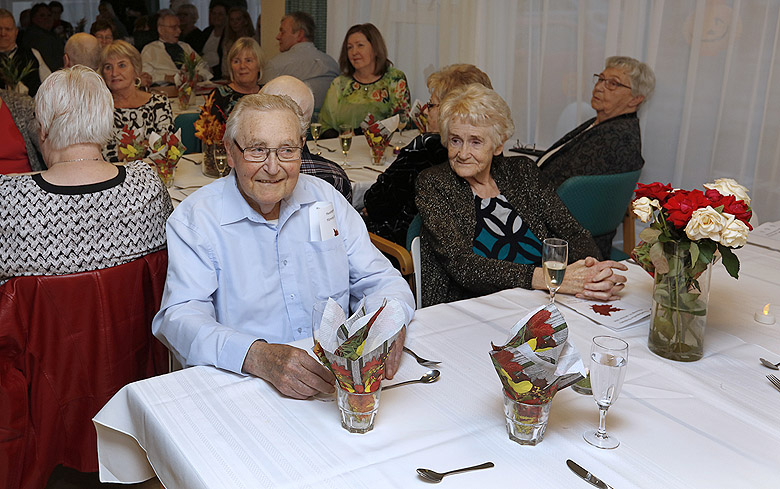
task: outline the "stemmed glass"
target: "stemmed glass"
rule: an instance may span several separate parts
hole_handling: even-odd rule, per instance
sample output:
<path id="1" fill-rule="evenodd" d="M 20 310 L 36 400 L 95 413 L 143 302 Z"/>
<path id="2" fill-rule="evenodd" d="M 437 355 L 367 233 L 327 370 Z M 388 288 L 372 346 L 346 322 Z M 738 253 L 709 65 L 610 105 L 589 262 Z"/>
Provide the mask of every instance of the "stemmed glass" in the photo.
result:
<path id="1" fill-rule="evenodd" d="M 311 123 L 310 127 L 311 135 L 315 145 L 315 147 L 319 149 L 318 140 L 321 133 L 322 125 L 321 123 Z M 321 154 L 321 151 L 318 151 L 317 155 Z"/>
<path id="2" fill-rule="evenodd" d="M 227 160 L 227 156 L 225 147 L 221 144 L 214 145 L 214 154 L 213 152 L 215 168 L 218 172 L 220 177 L 226 176 L 229 172 L 229 166 Z"/>
<path id="3" fill-rule="evenodd" d="M 406 143 L 403 133 L 407 126 L 409 122 L 409 111 L 404 109 L 399 114 L 399 124 L 398 128 L 399 134 L 399 138 L 398 145 L 403 147 Z"/>
<path id="4" fill-rule="evenodd" d="M 616 437 L 608 435 L 606 429 L 606 416 L 608 408 L 615 402 L 620 392 L 625 375 L 628 361 L 628 344 L 621 339 L 610 336 L 597 336 L 592 339 L 590 372 L 592 393 L 599 409 L 599 426 L 597 430 L 589 430 L 583 434 L 584 439 L 593 446 L 604 449 L 613 449 L 619 446 L 619 441 Z"/>
<path id="5" fill-rule="evenodd" d="M 352 144 L 352 140 L 354 133 L 352 126 L 348 125 L 339 125 L 339 137 L 342 150 L 344 157 L 344 161 L 343 166 L 346 167 L 348 166 L 347 156 Z"/>
<path id="6" fill-rule="evenodd" d="M 568 244 L 566 240 L 555 238 L 548 238 L 543 241 L 542 259 L 543 271 L 546 284 L 550 294 L 550 304 L 554 304 L 555 300 L 555 294 L 563 282 L 568 260 Z"/>

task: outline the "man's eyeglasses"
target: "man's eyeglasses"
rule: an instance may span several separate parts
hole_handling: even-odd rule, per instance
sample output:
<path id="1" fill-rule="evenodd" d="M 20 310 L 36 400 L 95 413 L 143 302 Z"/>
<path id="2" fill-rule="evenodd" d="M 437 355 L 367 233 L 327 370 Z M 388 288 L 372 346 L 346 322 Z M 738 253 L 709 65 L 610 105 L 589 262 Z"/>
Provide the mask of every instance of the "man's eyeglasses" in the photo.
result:
<path id="1" fill-rule="evenodd" d="M 621 83 L 613 79 L 607 79 L 598 74 L 593 74 L 593 81 L 595 87 L 599 82 L 603 82 L 606 89 L 611 91 L 615 90 L 620 87 L 631 89 L 631 87 L 627 85 Z"/>
<path id="2" fill-rule="evenodd" d="M 260 163 L 265 162 L 272 152 L 275 153 L 278 160 L 284 162 L 296 161 L 300 158 L 302 151 L 302 147 L 284 146 L 277 148 L 265 148 L 261 147 L 253 148 L 242 148 L 234 138 L 234 143 L 241 153 L 246 161 Z"/>

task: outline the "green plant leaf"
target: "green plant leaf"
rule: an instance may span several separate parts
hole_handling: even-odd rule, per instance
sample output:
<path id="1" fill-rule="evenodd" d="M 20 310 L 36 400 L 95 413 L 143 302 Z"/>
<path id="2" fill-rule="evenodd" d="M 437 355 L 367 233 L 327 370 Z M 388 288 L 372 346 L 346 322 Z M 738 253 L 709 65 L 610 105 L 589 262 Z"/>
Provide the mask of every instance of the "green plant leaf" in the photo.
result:
<path id="1" fill-rule="evenodd" d="M 699 249 L 698 245 L 694 242 L 690 242 L 690 246 L 691 262 L 695 264 L 698 260 L 699 256 Z"/>
<path id="2" fill-rule="evenodd" d="M 655 273 L 661 274 L 665 274 L 669 272 L 669 264 L 665 255 L 663 251 L 663 246 L 660 241 L 651 246 L 649 254 L 651 260 L 655 268 Z"/>
<path id="3" fill-rule="evenodd" d="M 737 257 L 729 247 L 719 244 L 717 246 L 723 259 L 723 263 L 727 271 L 733 278 L 738 279 L 739 269 L 740 271 L 740 265 L 739 261 Z"/>
<path id="4" fill-rule="evenodd" d="M 698 242 L 698 246 L 701 259 L 706 263 L 712 262 L 714 254 L 717 248 L 717 244 L 709 239 L 705 239 Z"/>
<path id="5" fill-rule="evenodd" d="M 661 231 L 651 227 L 649 227 L 642 230 L 639 235 L 640 240 L 644 241 L 651 244 L 658 239 L 658 237 L 661 233 Z"/>

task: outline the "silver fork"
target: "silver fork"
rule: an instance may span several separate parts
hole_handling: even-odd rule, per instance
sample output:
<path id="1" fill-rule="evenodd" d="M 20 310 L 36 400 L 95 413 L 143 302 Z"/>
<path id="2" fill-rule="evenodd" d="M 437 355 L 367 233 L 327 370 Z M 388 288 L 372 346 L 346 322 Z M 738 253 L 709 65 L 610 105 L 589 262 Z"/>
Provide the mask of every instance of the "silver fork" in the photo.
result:
<path id="1" fill-rule="evenodd" d="M 775 376 L 771 374 L 770 374 L 765 377 L 772 383 L 774 387 L 780 391 L 780 379 L 779 379 Z"/>
<path id="2" fill-rule="evenodd" d="M 402 350 L 414 357 L 419 364 L 426 367 L 434 367 L 441 363 L 440 361 L 433 361 L 425 359 L 419 356 L 414 352 L 407 347 L 405 345 Z"/>

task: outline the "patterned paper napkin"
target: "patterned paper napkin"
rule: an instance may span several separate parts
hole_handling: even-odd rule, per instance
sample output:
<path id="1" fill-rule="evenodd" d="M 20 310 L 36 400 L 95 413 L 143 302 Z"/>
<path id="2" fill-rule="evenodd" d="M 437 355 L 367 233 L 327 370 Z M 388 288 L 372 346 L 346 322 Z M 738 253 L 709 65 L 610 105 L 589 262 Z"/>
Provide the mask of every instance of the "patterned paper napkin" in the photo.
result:
<path id="1" fill-rule="evenodd" d="M 322 317 L 319 329 L 316 333 L 313 350 L 324 366 L 332 371 L 342 388 L 351 393 L 369 393 L 378 390 L 384 377 L 385 363 L 390 350 L 405 323 L 405 315 L 402 305 L 396 300 L 384 301 L 380 308 L 369 315 L 365 309 L 365 298 L 360 304 L 357 311 L 348 319 L 341 307 L 336 301 L 329 299 Z"/>
<path id="2" fill-rule="evenodd" d="M 419 100 L 415 100 L 413 107 L 410 113 L 410 117 L 420 133 L 424 133 L 427 131 L 428 121 L 428 104 L 426 103 L 422 104 Z"/>
<path id="3" fill-rule="evenodd" d="M 491 343 L 493 349 L 489 354 L 507 395 L 514 400 L 529 404 L 543 404 L 549 402 L 558 391 L 582 379 L 586 374 L 583 362 L 575 347 L 567 341 L 568 335 L 568 327 L 562 315 L 555 306 L 549 304 L 530 313 L 514 325 L 510 331 L 509 338 L 505 345 L 498 347 Z"/>
<path id="4" fill-rule="evenodd" d="M 149 137 L 149 147 L 151 152 L 149 158 L 155 165 L 159 175 L 165 184 L 169 187 L 172 182 L 175 168 L 180 159 L 183 155 L 186 148 L 181 141 L 181 129 L 177 129 L 176 133 L 164 132 L 160 134 L 153 132 Z"/>
<path id="5" fill-rule="evenodd" d="M 120 134 L 118 147 L 117 156 L 120 161 L 128 162 L 142 159 L 145 157 L 147 150 L 147 141 L 144 140 L 125 124 Z"/>
<path id="6" fill-rule="evenodd" d="M 373 114 L 368 114 L 364 121 L 360 124 L 372 153 L 373 163 L 378 164 L 384 154 L 385 148 L 389 145 L 393 133 L 398 127 L 400 118 L 398 114 L 381 121 L 376 121 Z"/>

